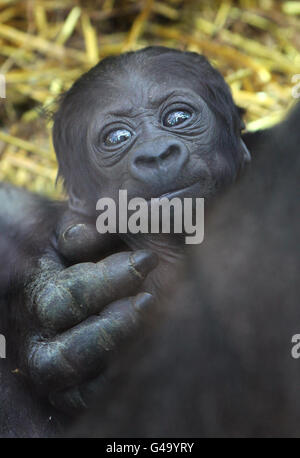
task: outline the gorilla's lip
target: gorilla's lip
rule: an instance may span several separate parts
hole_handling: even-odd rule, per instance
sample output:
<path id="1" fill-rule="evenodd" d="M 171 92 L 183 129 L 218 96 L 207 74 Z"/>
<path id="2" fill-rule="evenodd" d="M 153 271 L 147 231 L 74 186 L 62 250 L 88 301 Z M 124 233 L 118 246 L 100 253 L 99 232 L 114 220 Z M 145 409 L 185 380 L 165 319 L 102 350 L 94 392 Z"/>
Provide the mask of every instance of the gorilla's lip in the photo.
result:
<path id="1" fill-rule="evenodd" d="M 198 181 L 188 186 L 171 191 L 168 192 L 156 197 L 153 197 L 153 199 L 159 199 L 166 198 L 171 199 L 169 198 L 179 197 L 183 194 L 188 194 L 194 190 L 198 185 L 199 187 L 199 183 Z M 189 197 L 195 197 L 195 195 L 194 194 Z M 152 200 L 149 197 L 148 201 Z"/>

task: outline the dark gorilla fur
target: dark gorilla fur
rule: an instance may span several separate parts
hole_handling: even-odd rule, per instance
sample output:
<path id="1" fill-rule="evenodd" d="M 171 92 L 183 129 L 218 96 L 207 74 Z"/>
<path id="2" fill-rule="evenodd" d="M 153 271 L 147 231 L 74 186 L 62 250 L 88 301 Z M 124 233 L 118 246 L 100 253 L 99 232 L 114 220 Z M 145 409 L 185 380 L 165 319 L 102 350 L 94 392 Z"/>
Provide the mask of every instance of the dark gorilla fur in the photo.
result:
<path id="1" fill-rule="evenodd" d="M 192 183 L 196 187 L 193 196 L 213 198 L 207 217 L 207 243 L 200 247 L 187 279 L 174 280 L 173 271 L 187 260 L 180 240 L 162 236 L 158 243 L 150 237 L 123 237 L 129 249 L 149 248 L 158 254 L 159 266 L 145 278 L 144 291 L 164 292 L 169 299 L 161 303 L 161 315 L 149 321 L 148 332 L 132 346 L 119 349 L 118 360 L 107 373 L 109 384 L 98 401 L 98 407 L 71 431 L 69 435 L 130 436 L 172 436 L 253 434 L 258 426 L 267 433 L 277 431 L 280 423 L 264 419 L 270 412 L 262 405 L 262 419 L 260 424 L 249 406 L 258 400 L 264 403 L 264 380 L 269 380 L 268 366 L 258 359 L 265 342 L 261 333 L 248 343 L 244 352 L 237 352 L 237 341 L 244 318 L 233 320 L 230 329 L 217 309 L 227 310 L 226 318 L 236 314 L 236 300 L 241 304 L 241 311 L 253 310 L 250 320 L 254 330 L 257 317 L 267 320 L 271 299 L 270 272 L 265 270 L 254 297 L 240 293 L 239 274 L 248 267 L 249 278 L 260 274 L 255 255 L 277 250 L 277 244 L 259 244 L 260 237 L 264 237 L 264 226 L 274 227 L 274 207 L 269 207 L 273 191 L 282 197 L 277 217 L 282 224 L 282 255 L 292 260 L 289 270 L 292 276 L 299 263 L 295 254 L 295 231 L 298 224 L 295 213 L 296 192 L 295 175 L 299 170 L 299 110 L 285 123 L 265 132 L 245 135 L 244 140 L 255 157 L 250 171 L 218 202 L 217 191 L 225 192 L 226 185 L 233 183 L 249 157 L 241 136 L 243 123 L 226 84 L 218 71 L 214 70 L 203 56 L 157 47 L 106 59 L 80 78 L 62 98 L 55 118 L 53 138 L 59 164 L 59 171 L 70 197 L 71 210 L 95 216 L 95 202 L 102 196 L 113 196 L 123 185 L 124 166 L 126 171 L 125 189 L 134 196 L 147 197 L 177 191 Z M 10 267 L 0 275 L 7 290 L 2 293 L 1 320 L 11 343 L 13 358 L 8 361 L 9 367 L 1 366 L 0 377 L 8 387 L 9 395 L 18 405 L 7 404 L 1 392 L 3 407 L 0 429 L 2 435 L 23 435 L 22 424 L 27 416 L 32 417 L 26 433 L 30 435 L 52 435 L 56 428 L 47 422 L 52 412 L 45 396 L 50 390 L 45 369 L 43 392 L 46 405 L 36 396 L 31 378 L 39 381 L 41 368 L 51 368 L 52 383 L 58 365 L 61 379 L 69 381 L 71 365 L 77 380 L 89 382 L 96 374 L 86 373 L 84 367 L 62 363 L 59 351 L 62 340 L 53 331 L 57 316 L 48 319 L 49 328 L 41 329 L 24 304 L 29 301 L 29 310 L 36 310 L 40 304 L 31 304 L 28 291 L 43 289 L 45 279 L 50 276 L 49 258 L 59 258 L 53 232 L 67 206 L 29 196 L 27 221 L 21 232 L 12 229 L 16 221 L 10 214 L 5 234 L 11 245 L 3 241 L 0 246 Z M 141 121 L 132 130 L 143 131 L 141 138 L 137 135 L 129 141 L 130 149 L 118 161 L 102 153 L 97 123 L 102 116 L 106 119 L 111 100 L 123 109 L 123 97 L 126 103 L 133 98 L 137 108 L 146 110 L 132 116 L 130 122 Z M 193 95 L 195 132 L 166 129 L 156 123 L 148 124 L 145 131 L 144 121 L 149 118 L 151 97 L 163 96 L 174 87 Z M 24 343 L 27 339 L 43 355 L 30 370 L 28 381 L 21 380 L 15 385 L 10 371 L 20 363 L 16 354 L 21 348 L 22 364 L 28 357 Z M 244 248 L 234 244 L 249 233 L 241 223 L 249 205 L 253 209 L 254 223 L 259 222 L 262 229 L 247 250 L 249 258 L 245 267 L 242 258 L 235 258 Z M 282 418 L 296 418 L 299 412 L 283 400 L 289 389 L 283 382 L 272 402 L 282 410 Z M 244 369 L 251 356 L 266 376 L 260 386 L 252 372 L 244 393 Z M 277 278 L 277 287 L 282 299 L 272 316 L 279 336 L 282 322 L 274 319 L 283 313 L 285 292 Z M 160 159 L 166 160 L 165 150 L 174 153 L 169 164 L 169 173 L 163 173 L 157 166 L 155 153 L 161 154 Z M 224 230 L 221 246 L 227 249 L 225 260 L 210 241 Z M 31 272 L 35 272 L 39 258 L 46 250 L 48 257 L 32 287 Z M 292 301 L 287 316 L 299 322 L 296 304 Z M 50 359 L 42 350 L 50 342 L 57 353 Z M 293 434 L 295 430 L 287 419 L 285 432 Z M 8 246 L 14 246 L 13 263 L 9 257 Z M 68 348 L 69 356 L 76 355 L 77 348 Z M 76 326 L 66 330 L 73 339 Z M 273 261 L 282 270 L 279 254 Z M 287 327 L 284 332 L 289 336 L 295 331 Z M 147 154 L 152 155 L 151 174 Z M 293 223 L 286 224 L 288 213 L 293 219 Z M 51 311 L 61 312 L 55 302 Z M 84 330 L 85 320 L 76 325 Z M 7 286 L 17 280 L 17 288 Z M 90 357 L 94 349 L 88 347 Z M 166 142 L 162 143 L 161 130 Z M 21 217 L 26 220 L 25 209 Z"/>
<path id="2" fill-rule="evenodd" d="M 237 183 L 214 202 L 207 213 L 205 241 L 187 259 L 185 285 L 166 306 L 165 318 L 154 324 L 145 339 L 135 343 L 136 347 L 119 359 L 112 371 L 112 379 L 94 409 L 85 416 L 69 434 L 93 437 L 246 437 L 260 436 L 299 437 L 300 417 L 300 400 L 299 393 L 300 379 L 299 362 L 291 357 L 292 335 L 300 333 L 299 280 L 300 265 L 299 246 L 300 222 L 299 206 L 300 196 L 299 180 L 300 174 L 300 103 L 286 121 L 274 128 L 244 136 L 247 145 L 253 153 L 253 160 L 247 172 Z"/>

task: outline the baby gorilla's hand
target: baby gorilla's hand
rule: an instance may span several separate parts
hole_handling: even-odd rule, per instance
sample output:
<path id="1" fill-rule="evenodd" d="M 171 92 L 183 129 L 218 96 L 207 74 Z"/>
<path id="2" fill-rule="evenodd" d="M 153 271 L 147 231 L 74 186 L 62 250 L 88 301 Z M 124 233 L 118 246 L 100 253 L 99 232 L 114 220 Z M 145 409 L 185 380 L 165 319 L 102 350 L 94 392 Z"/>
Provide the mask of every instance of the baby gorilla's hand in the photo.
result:
<path id="1" fill-rule="evenodd" d="M 62 410 L 72 410 L 85 407 L 91 394 L 98 390 L 104 370 L 115 351 L 140 326 L 142 314 L 153 302 L 153 296 L 141 290 L 141 286 L 146 276 L 157 264 L 156 256 L 149 251 L 140 250 L 133 252 L 123 252 L 112 255 L 97 263 L 87 262 L 64 268 L 59 257 L 52 251 L 41 258 L 38 266 L 27 288 L 27 299 L 26 304 L 31 318 L 31 330 L 26 339 L 26 344 L 21 355 L 22 367 L 39 391 L 48 395 L 52 404 Z M 75 232 L 78 240 L 81 230 L 86 231 L 83 227 Z M 76 239 L 74 245 L 76 250 Z"/>

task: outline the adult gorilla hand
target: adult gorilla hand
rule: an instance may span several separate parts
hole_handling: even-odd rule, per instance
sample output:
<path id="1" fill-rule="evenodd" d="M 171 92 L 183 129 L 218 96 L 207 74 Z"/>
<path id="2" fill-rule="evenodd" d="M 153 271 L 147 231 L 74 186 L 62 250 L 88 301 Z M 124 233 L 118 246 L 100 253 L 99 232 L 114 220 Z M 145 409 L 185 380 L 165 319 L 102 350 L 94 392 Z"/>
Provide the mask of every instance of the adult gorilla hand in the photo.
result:
<path id="1" fill-rule="evenodd" d="M 153 295 L 140 290 L 146 275 L 155 267 L 157 261 L 156 256 L 149 251 L 121 252 L 107 257 L 99 262 L 86 262 L 66 267 L 77 260 L 94 259 L 103 249 L 103 241 L 91 224 L 79 222 L 77 215 L 69 214 L 60 224 L 57 235 L 57 248 L 64 257 L 64 261 L 52 248 L 40 258 L 34 272 L 30 272 L 30 280 L 26 289 L 26 304 L 31 323 L 29 332 L 26 336 L 26 343 L 21 354 L 22 368 L 28 375 L 40 392 L 48 395 L 50 401 L 56 408 L 69 412 L 87 407 L 95 392 L 101 389 L 104 370 L 117 349 L 125 339 L 129 338 L 140 325 L 143 313 L 153 302 Z"/>

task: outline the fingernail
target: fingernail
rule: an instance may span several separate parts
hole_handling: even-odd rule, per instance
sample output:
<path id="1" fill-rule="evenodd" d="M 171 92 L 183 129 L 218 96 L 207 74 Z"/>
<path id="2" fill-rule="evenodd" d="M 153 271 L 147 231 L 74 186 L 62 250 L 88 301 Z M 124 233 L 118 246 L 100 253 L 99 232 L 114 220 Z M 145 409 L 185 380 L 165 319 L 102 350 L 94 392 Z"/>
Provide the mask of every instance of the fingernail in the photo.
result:
<path id="1" fill-rule="evenodd" d="M 149 308 L 153 307 L 154 303 L 155 305 L 155 300 L 152 294 L 145 292 L 144 293 L 140 293 L 134 298 L 133 303 L 134 307 L 139 311 L 143 311 L 148 309 Z"/>
<path id="2" fill-rule="evenodd" d="M 79 235 L 82 236 L 84 230 L 85 232 L 86 228 L 86 225 L 84 224 L 77 224 L 71 226 L 64 231 L 63 237 L 64 239 L 69 241 L 77 238 Z"/>
<path id="3" fill-rule="evenodd" d="M 136 252 L 131 256 L 131 259 L 134 265 L 134 268 L 144 277 L 155 267 L 157 266 L 158 262 L 158 257 L 154 252 L 145 250 L 140 250 Z"/>

